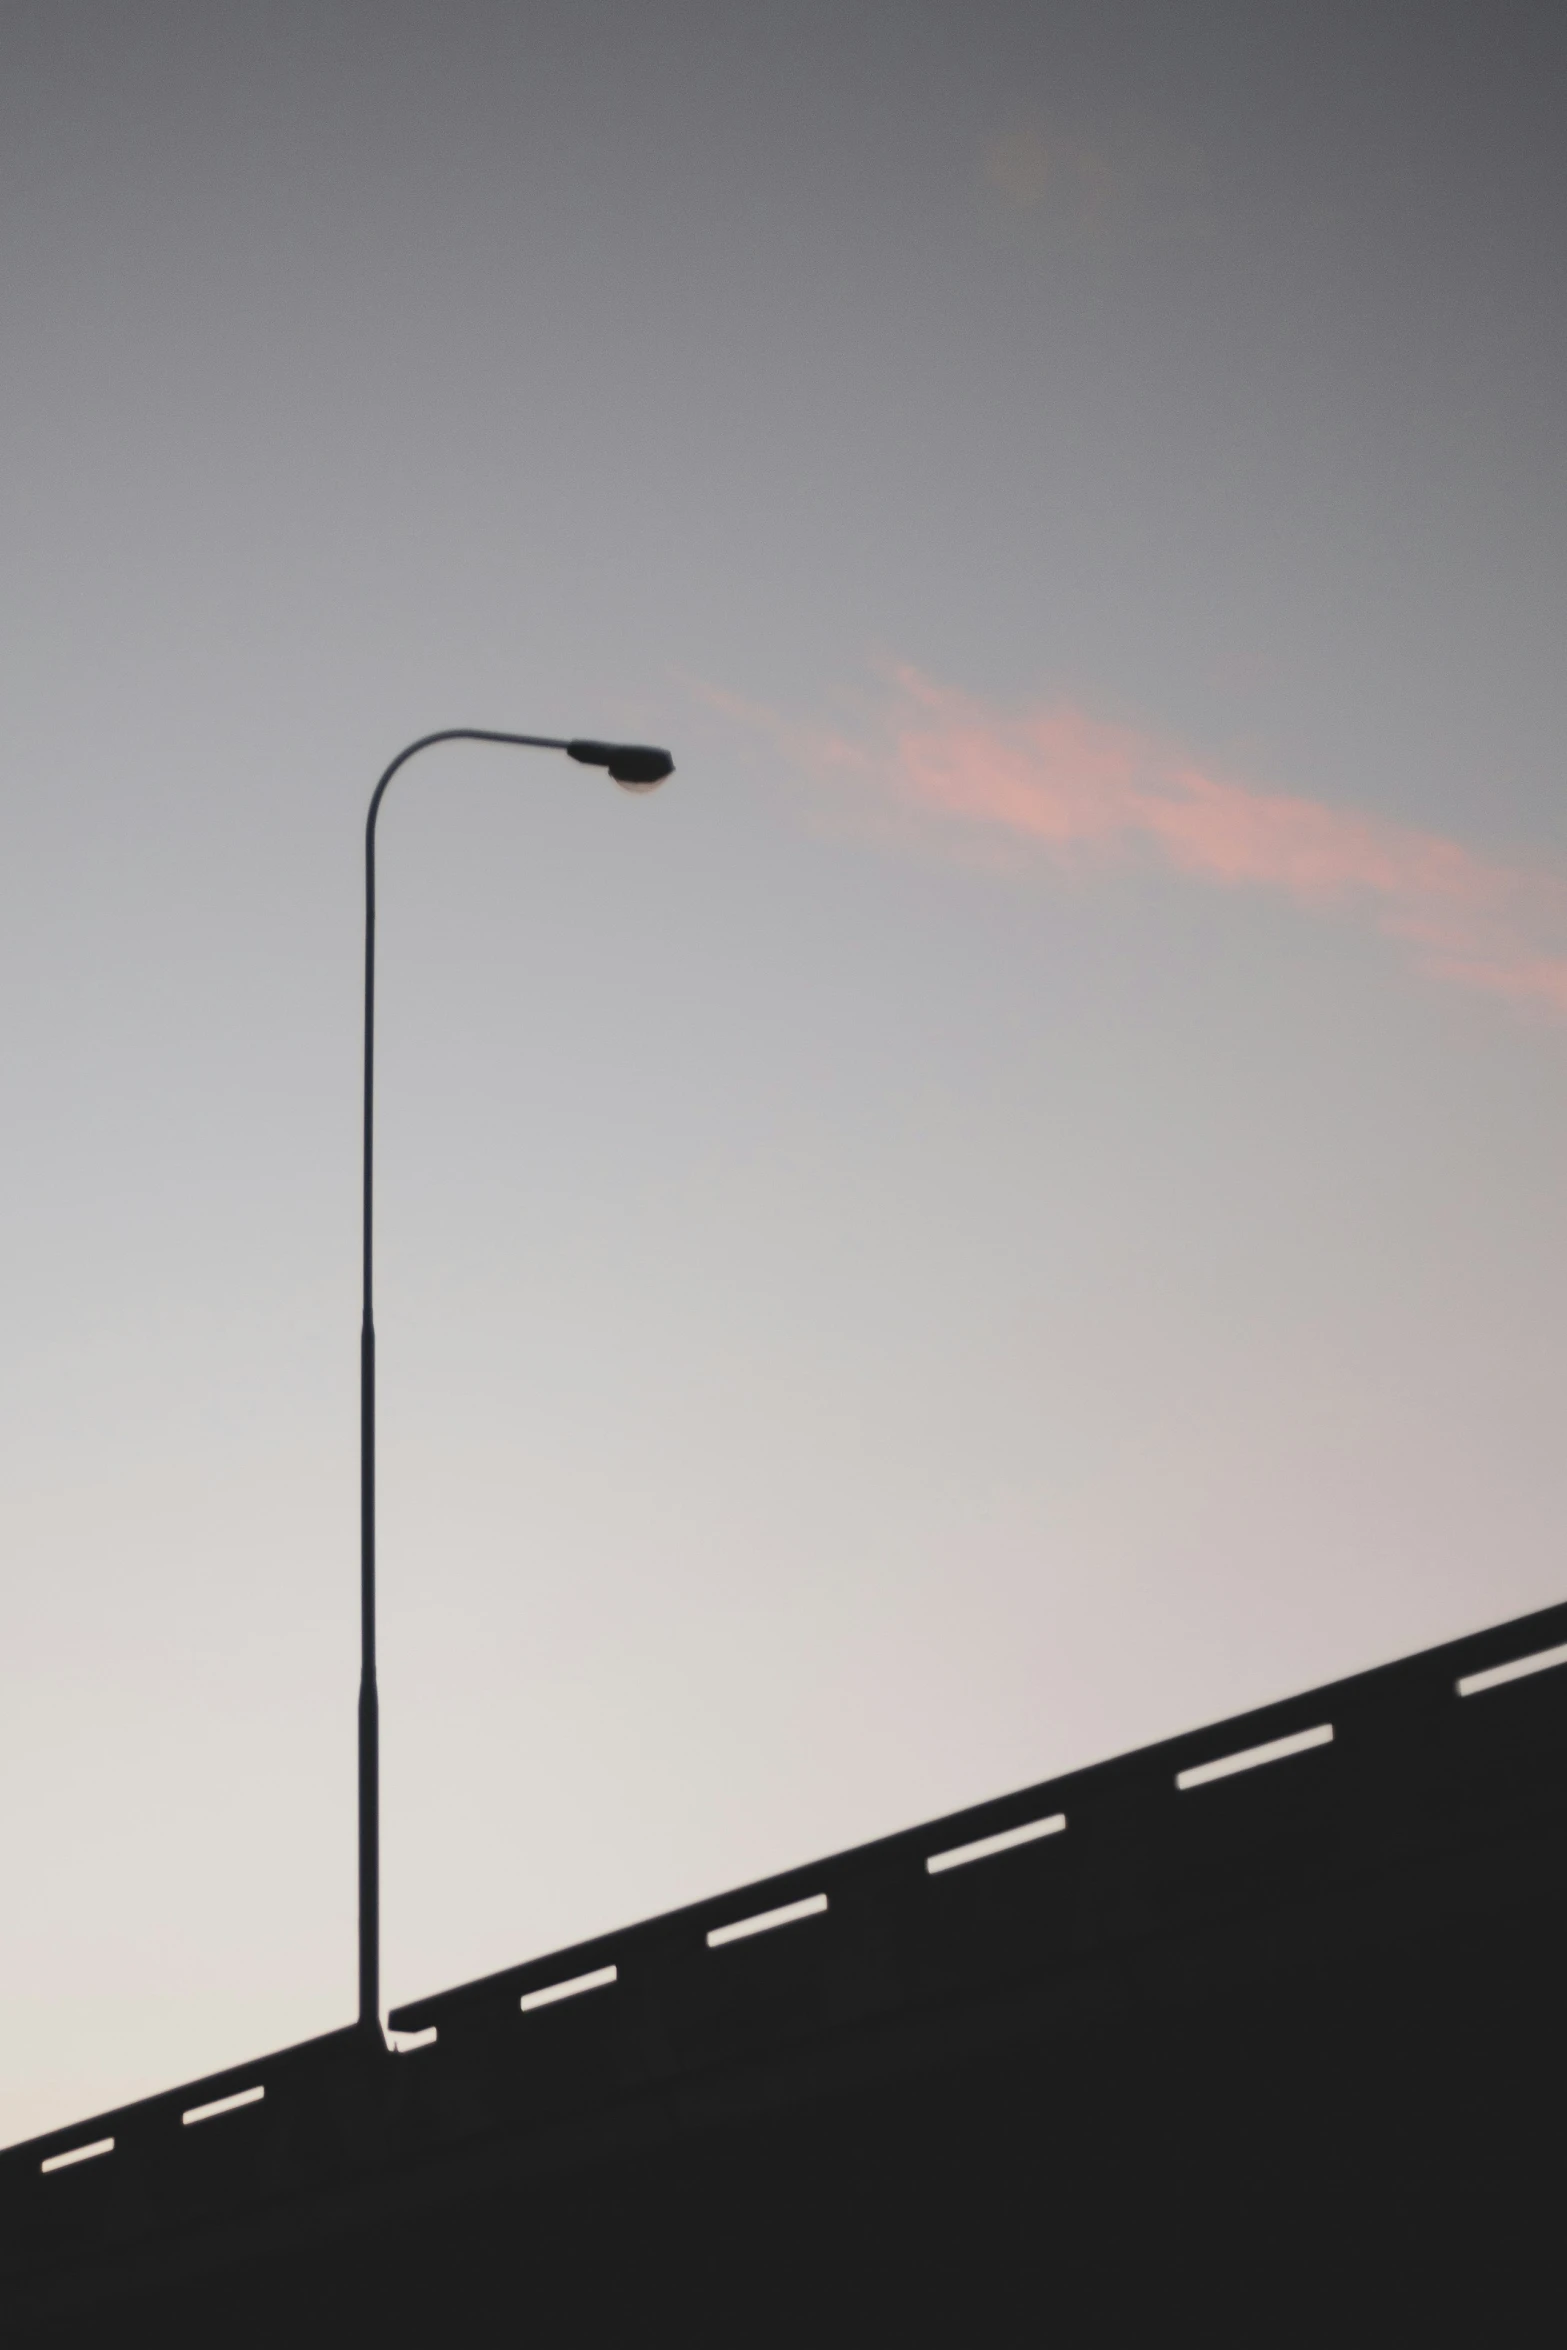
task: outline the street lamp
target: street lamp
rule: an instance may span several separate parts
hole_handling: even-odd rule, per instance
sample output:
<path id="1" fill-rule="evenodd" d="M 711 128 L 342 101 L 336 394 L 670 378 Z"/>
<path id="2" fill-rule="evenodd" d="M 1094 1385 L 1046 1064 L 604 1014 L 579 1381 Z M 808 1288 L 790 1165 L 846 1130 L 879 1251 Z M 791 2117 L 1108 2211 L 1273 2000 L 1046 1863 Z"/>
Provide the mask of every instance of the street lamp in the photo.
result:
<path id="1" fill-rule="evenodd" d="M 417 753 L 441 742 L 465 740 L 562 751 L 581 764 L 602 767 L 627 790 L 651 791 L 673 771 L 673 759 L 662 749 L 584 739 L 561 740 L 458 727 L 422 737 L 402 750 L 381 776 L 369 803 L 366 827 L 366 894 L 363 1116 L 363 1313 L 361 1343 L 361 1674 L 358 1713 L 358 1892 L 359 2024 L 380 2037 L 379 1950 L 379 1773 L 375 1590 L 375 1344 L 372 1295 L 372 1212 L 376 826 L 382 800 L 396 772 Z"/>

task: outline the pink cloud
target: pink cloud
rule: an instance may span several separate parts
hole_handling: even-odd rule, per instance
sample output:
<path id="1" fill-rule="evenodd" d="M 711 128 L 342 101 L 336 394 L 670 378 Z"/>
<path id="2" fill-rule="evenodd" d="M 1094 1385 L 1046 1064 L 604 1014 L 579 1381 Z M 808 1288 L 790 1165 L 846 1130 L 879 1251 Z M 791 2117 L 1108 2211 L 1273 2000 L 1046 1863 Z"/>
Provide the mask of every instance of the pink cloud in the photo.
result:
<path id="1" fill-rule="evenodd" d="M 889 692 L 855 735 L 793 726 L 768 713 L 710 692 L 710 703 L 769 731 L 817 778 L 870 785 L 894 805 L 969 835 L 1030 844 L 1057 863 L 1081 868 L 1141 854 L 1210 886 L 1274 890 L 1307 908 L 1354 910 L 1411 951 L 1421 968 L 1445 980 L 1567 1017 L 1567 888 L 1557 879 L 1491 861 L 1452 839 L 1292 794 L 1273 792 L 1210 771 L 1178 747 L 1142 731 L 1105 722 L 1064 701 L 1000 713 L 907 667 L 892 671 Z"/>

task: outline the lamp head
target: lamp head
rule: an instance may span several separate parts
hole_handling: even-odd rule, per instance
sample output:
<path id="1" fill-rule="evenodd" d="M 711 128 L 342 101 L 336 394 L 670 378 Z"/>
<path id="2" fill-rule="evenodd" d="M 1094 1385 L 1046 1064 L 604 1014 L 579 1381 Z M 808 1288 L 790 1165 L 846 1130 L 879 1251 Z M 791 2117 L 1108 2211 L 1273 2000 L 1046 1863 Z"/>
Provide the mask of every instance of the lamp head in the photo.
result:
<path id="1" fill-rule="evenodd" d="M 652 746 L 610 743 L 579 738 L 566 743 L 567 755 L 581 763 L 605 767 L 613 778 L 626 789 L 634 791 L 651 791 L 674 771 L 674 763 L 668 751 Z"/>

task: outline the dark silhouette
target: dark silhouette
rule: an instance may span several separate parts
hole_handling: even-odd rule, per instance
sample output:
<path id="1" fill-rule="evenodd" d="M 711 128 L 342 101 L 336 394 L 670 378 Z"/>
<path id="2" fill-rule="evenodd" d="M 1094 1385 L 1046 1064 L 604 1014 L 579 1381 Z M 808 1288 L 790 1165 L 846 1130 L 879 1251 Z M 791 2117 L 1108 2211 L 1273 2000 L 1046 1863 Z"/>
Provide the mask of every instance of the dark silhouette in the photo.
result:
<path id="1" fill-rule="evenodd" d="M 995 1801 L 405 2007 L 391 2021 L 426 2044 L 395 2054 L 355 2027 L 0 2153 L 0 2332 L 7 2344 L 545 2343 L 1084 2344 L 1517 2343 L 1557 2339 L 1567 1936 L 1567 1605 Z"/>
<path id="2" fill-rule="evenodd" d="M 358 1958 L 360 2027 L 380 2042 L 379 1943 L 379 1716 L 376 1665 L 376 1547 L 375 1336 L 373 1318 L 373 1116 L 375 946 L 375 862 L 377 823 L 382 800 L 394 776 L 416 754 L 434 745 L 459 740 L 562 751 L 580 763 L 603 767 L 627 790 L 652 790 L 674 771 L 670 754 L 657 747 L 541 737 L 456 727 L 420 738 L 403 749 L 382 774 L 369 802 L 365 839 L 365 943 L 362 1202 L 363 1303 L 361 1344 L 361 1672 L 358 1705 Z"/>

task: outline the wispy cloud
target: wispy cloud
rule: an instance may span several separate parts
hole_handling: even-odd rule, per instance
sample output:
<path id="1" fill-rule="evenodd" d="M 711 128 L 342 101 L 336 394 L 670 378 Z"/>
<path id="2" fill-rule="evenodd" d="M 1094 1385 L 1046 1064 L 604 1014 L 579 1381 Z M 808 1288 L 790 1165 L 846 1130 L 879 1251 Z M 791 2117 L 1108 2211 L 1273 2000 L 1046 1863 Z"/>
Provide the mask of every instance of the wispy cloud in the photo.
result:
<path id="1" fill-rule="evenodd" d="M 923 819 L 955 842 L 1003 838 L 1076 870 L 1094 870 L 1140 854 L 1189 879 L 1213 886 L 1270 890 L 1308 910 L 1357 912 L 1434 976 L 1567 1018 L 1567 885 L 1554 876 L 1491 860 L 1453 839 L 1215 772 L 1169 740 L 1096 718 L 1066 701 L 1002 712 L 900 666 L 854 730 L 804 725 L 709 690 L 708 703 L 766 731 L 816 779 L 870 791 L 881 804 Z"/>

